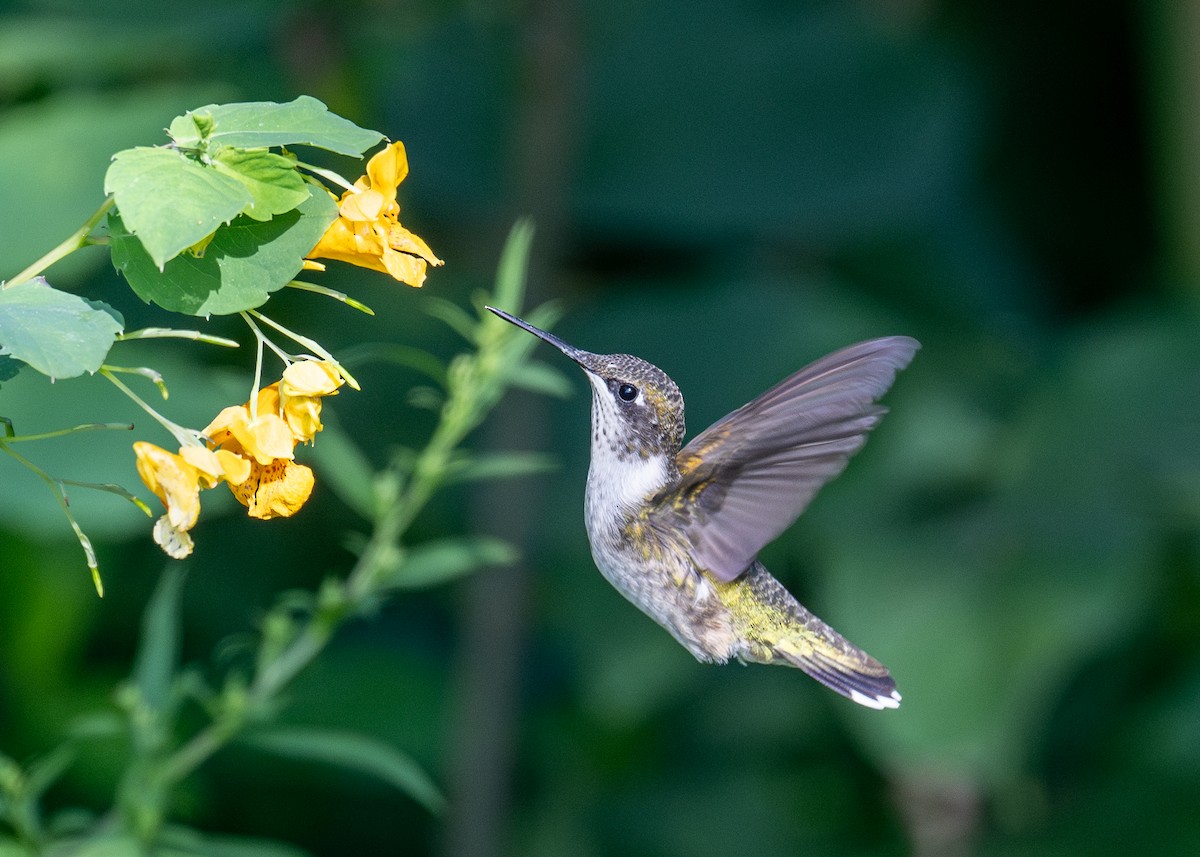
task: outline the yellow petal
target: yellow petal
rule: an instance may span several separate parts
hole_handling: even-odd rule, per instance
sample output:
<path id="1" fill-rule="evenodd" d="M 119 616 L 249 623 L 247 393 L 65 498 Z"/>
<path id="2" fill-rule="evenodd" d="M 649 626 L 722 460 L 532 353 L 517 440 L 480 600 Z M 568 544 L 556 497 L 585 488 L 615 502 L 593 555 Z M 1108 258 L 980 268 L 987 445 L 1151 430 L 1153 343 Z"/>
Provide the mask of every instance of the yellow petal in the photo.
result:
<path id="1" fill-rule="evenodd" d="M 200 472 L 181 457 L 149 443 L 140 441 L 133 444 L 138 472 L 144 483 L 160 500 L 167 509 L 167 517 L 172 527 L 179 530 L 189 530 L 195 525 L 200 511 L 199 494 Z"/>
<path id="2" fill-rule="evenodd" d="M 256 415 L 261 416 L 268 414 L 274 414 L 279 415 L 281 411 L 281 400 L 280 381 L 260 389 L 259 394 L 258 393 Z"/>
<path id="3" fill-rule="evenodd" d="M 225 407 L 201 432 L 204 436 L 208 438 L 215 447 L 221 445 L 232 437 L 231 430 L 235 424 L 244 423 L 249 420 L 249 411 L 245 405 Z"/>
<path id="4" fill-rule="evenodd" d="M 221 465 L 225 480 L 232 484 L 239 484 L 243 482 L 249 477 L 251 470 L 251 462 L 245 457 L 224 449 L 220 449 L 215 453 Z"/>
<path id="5" fill-rule="evenodd" d="M 265 465 L 253 464 L 249 478 L 239 485 L 230 485 L 232 493 L 248 510 L 249 516 L 261 519 L 290 516 L 300 509 L 310 496 L 314 483 L 313 473 L 308 467 L 285 460 L 277 460 Z"/>
<path id="6" fill-rule="evenodd" d="M 385 246 L 385 241 L 369 229 L 356 229 L 359 225 L 367 228 L 368 224 L 354 224 L 344 218 L 338 218 L 327 230 L 313 250 L 306 254 L 311 258 L 327 258 L 377 270 L 386 271 L 379 259 Z"/>
<path id="7" fill-rule="evenodd" d="M 253 421 L 233 424 L 231 432 L 242 448 L 260 464 L 265 465 L 276 459 L 291 459 L 294 454 L 295 441 L 286 422 L 276 413 L 261 414 Z"/>
<path id="8" fill-rule="evenodd" d="M 395 190 L 408 174 L 408 165 L 405 148 L 402 142 L 396 141 L 372 157 L 367 164 L 367 172 L 372 188 L 388 196 L 390 200 L 395 200 Z"/>
<path id="9" fill-rule="evenodd" d="M 216 485 L 224 476 L 224 469 L 218 455 L 206 447 L 185 446 L 180 449 L 180 457 L 197 470 L 200 481 L 204 483 L 204 487 L 210 488 Z"/>
<path id="10" fill-rule="evenodd" d="M 390 200 L 377 190 L 372 188 L 356 193 L 347 193 L 343 198 L 339 206 L 339 214 L 344 218 L 351 221 L 372 222 L 376 221 L 384 211 Z"/>
<path id="11" fill-rule="evenodd" d="M 413 233 L 396 222 L 389 227 L 387 234 L 387 242 L 389 246 L 396 250 L 422 257 L 435 266 L 441 266 L 444 262 L 437 257 L 424 241 Z"/>
<path id="12" fill-rule="evenodd" d="M 382 261 L 384 270 L 396 280 L 417 288 L 422 286 L 426 277 L 427 264 L 425 260 L 408 254 L 395 251 L 389 247 L 383 252 Z"/>
<path id="13" fill-rule="evenodd" d="M 289 398 L 284 409 L 284 417 L 296 443 L 312 441 L 316 434 L 324 428 L 320 420 L 321 404 L 321 398 L 313 396 L 298 396 Z"/>
<path id="14" fill-rule="evenodd" d="M 285 370 L 279 386 L 281 399 L 286 399 L 295 396 L 318 396 L 333 395 L 344 382 L 336 367 L 327 361 L 313 360 L 305 360 L 290 364 Z"/>
<path id="15" fill-rule="evenodd" d="M 307 257 L 334 259 L 389 274 L 399 281 L 418 287 L 423 284 L 428 264 L 439 265 L 443 263 L 423 240 L 398 223 L 399 207 L 395 200 L 395 189 L 408 173 L 407 157 L 402 143 L 396 142 L 373 156 L 367 165 L 367 174 L 356 182 L 353 190 L 344 193 L 339 203 L 339 215 Z"/>

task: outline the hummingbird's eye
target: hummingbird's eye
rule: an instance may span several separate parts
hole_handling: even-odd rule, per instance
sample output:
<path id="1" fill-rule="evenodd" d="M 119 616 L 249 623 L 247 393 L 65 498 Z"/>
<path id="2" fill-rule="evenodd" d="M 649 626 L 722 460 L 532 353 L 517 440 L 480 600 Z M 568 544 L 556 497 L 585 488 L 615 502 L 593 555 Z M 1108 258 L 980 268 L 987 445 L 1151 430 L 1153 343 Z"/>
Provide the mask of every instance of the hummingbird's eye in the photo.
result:
<path id="1" fill-rule="evenodd" d="M 621 385 L 618 389 L 617 394 L 622 401 L 631 402 L 637 398 L 638 390 L 635 386 L 626 383 Z"/>

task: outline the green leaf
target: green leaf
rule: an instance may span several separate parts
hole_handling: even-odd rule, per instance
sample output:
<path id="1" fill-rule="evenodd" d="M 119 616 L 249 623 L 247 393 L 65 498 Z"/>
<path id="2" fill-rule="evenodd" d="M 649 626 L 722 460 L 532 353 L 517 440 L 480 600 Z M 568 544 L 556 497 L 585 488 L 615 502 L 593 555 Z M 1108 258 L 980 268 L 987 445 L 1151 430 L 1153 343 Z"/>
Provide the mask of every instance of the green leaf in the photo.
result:
<path id="1" fill-rule="evenodd" d="M 407 367 L 421 373 L 445 389 L 448 382 L 445 364 L 441 359 L 425 350 L 397 343 L 362 343 L 347 347 L 341 354 L 341 361 L 347 366 L 359 366 L 371 361 L 388 362 Z"/>
<path id="2" fill-rule="evenodd" d="M 242 183 L 250 193 L 254 201 L 242 212 L 255 220 L 265 221 L 296 208 L 309 197 L 308 185 L 296 168 L 294 160 L 268 151 L 258 150 L 248 151 L 236 148 L 227 147 L 220 150 L 213 162 L 214 167 Z"/>
<path id="3" fill-rule="evenodd" d="M 206 834 L 191 828 L 173 825 L 164 830 L 159 838 L 162 847 L 171 849 L 171 853 L 199 857 L 306 857 L 308 852 L 285 843 L 271 840 L 221 835 L 217 836 Z M 154 852 L 162 857 L 163 851 Z"/>
<path id="4" fill-rule="evenodd" d="M 17 840 L 6 837 L 0 838 L 0 857 L 33 857 L 33 852 L 17 841 Z"/>
<path id="5" fill-rule="evenodd" d="M 323 479 L 346 505 L 366 520 L 374 517 L 375 502 L 372 487 L 374 483 L 374 473 L 368 459 L 331 415 L 327 413 L 325 419 L 325 428 L 313 446 L 312 455 Z"/>
<path id="6" fill-rule="evenodd" d="M 153 709 L 162 710 L 168 703 L 179 657 L 180 645 L 179 621 L 182 590 L 185 578 L 185 568 L 172 565 L 165 568 L 143 615 L 141 640 L 134 669 L 134 679 L 142 699 Z"/>
<path id="7" fill-rule="evenodd" d="M 74 761 L 77 754 L 75 748 L 69 745 L 62 745 L 40 757 L 28 766 L 24 790 L 24 799 L 35 803 L 66 771 Z"/>
<path id="8" fill-rule="evenodd" d="M 143 857 L 147 853 L 137 839 L 130 835 L 102 833 L 96 837 L 87 840 L 74 846 L 70 851 L 71 857 Z"/>
<path id="9" fill-rule="evenodd" d="M 557 465 L 556 459 L 546 454 L 533 452 L 498 452 L 496 453 L 476 453 L 459 468 L 454 471 L 453 477 L 454 481 L 476 481 L 488 479 L 503 479 L 550 471 L 555 469 Z"/>
<path id="10" fill-rule="evenodd" d="M 439 812 L 445 804 L 443 796 L 424 770 L 407 754 L 378 739 L 357 733 L 313 728 L 279 728 L 268 731 L 253 733 L 242 738 L 242 742 L 261 750 L 290 758 L 336 765 L 375 777 L 407 794 L 432 812 Z"/>
<path id="11" fill-rule="evenodd" d="M 250 190 L 239 180 L 211 167 L 203 166 L 178 151 L 164 148 L 137 147 L 116 153 L 105 177 L 105 192 L 113 195 L 125 230 L 141 239 L 142 246 L 159 269 L 185 249 L 198 243 L 255 202 Z"/>
<path id="12" fill-rule="evenodd" d="M 254 102 L 204 106 L 172 120 L 168 133 L 179 146 L 192 148 L 214 143 L 244 148 L 276 147 L 298 145 L 308 145 L 338 153 L 357 157 L 383 139 L 383 134 L 362 128 L 328 110 L 322 102 L 309 96 L 301 96 L 290 103 Z"/>
<path id="13" fill-rule="evenodd" d="M 52 378 L 70 378 L 99 369 L 123 324 L 123 319 L 111 307 L 54 289 L 42 278 L 38 278 L 0 290 L 0 344 L 10 356 L 19 359 Z"/>
<path id="14" fill-rule="evenodd" d="M 51 85 L 42 98 L 7 103 L 0 127 L 0 212 L 5 212 L 0 237 L 0 272 L 17 272 L 65 238 L 64 225 L 84 223 L 104 200 L 103 182 L 114 153 L 141 144 L 162 132 L 163 118 L 175 115 L 181 108 L 213 99 L 214 85 L 189 87 L 161 85 L 102 88 Z M 20 21 L 7 15 L 0 29 L 0 89 L 24 78 L 23 88 L 40 79 L 47 84 L 67 65 L 82 62 L 79 56 L 65 63 L 59 61 L 62 53 L 79 52 L 77 46 L 90 31 L 88 57 L 127 50 L 126 45 L 143 40 L 142 60 L 174 51 L 177 62 L 183 50 L 177 41 L 169 48 L 142 29 L 115 35 L 118 22 L 86 15 L 68 22 L 28 14 Z M 107 263 L 107 250 L 85 248 L 54 262 L 53 281 L 65 286 L 81 282 L 83 277 Z M 95 64 L 79 81 L 98 79 L 96 75 L 125 74 L 112 68 L 103 73 Z M 16 55 L 38 53 L 39 61 L 32 65 L 19 60 Z"/>
<path id="15" fill-rule="evenodd" d="M 423 296 L 421 306 L 427 314 L 443 322 L 468 342 L 474 343 L 476 338 L 475 327 L 477 320 L 459 306 L 445 299 L 432 296 Z"/>
<path id="16" fill-rule="evenodd" d="M 388 581 L 390 588 L 403 589 L 424 588 L 448 582 L 487 565 L 506 565 L 515 561 L 517 554 L 513 547 L 500 539 L 483 536 L 473 536 L 433 541 L 417 546 L 410 551 Z"/>
<path id="17" fill-rule="evenodd" d="M 230 314 L 261 306 L 271 293 L 286 285 L 301 269 L 304 255 L 310 251 L 336 216 L 336 204 L 329 195 L 319 189 L 297 208 L 263 223 L 244 216 L 217 230 L 201 257 L 186 255 L 173 259 L 160 271 L 137 238 L 129 233 L 118 215 L 110 214 L 109 225 L 113 265 L 125 275 L 134 291 L 145 301 L 157 303 L 165 309 L 198 316 Z"/>
<path id="18" fill-rule="evenodd" d="M 514 365 L 505 380 L 513 386 L 541 394 L 562 398 L 569 396 L 573 390 L 572 382 L 561 371 L 545 363 L 539 362 L 522 362 Z"/>
<path id="19" fill-rule="evenodd" d="M 523 303 L 530 250 L 535 230 L 531 219 L 521 219 L 514 224 L 503 248 L 496 275 L 494 300 L 496 305 L 502 308 L 510 307 L 519 308 Z M 506 324 L 501 320 L 496 318 L 497 323 Z"/>

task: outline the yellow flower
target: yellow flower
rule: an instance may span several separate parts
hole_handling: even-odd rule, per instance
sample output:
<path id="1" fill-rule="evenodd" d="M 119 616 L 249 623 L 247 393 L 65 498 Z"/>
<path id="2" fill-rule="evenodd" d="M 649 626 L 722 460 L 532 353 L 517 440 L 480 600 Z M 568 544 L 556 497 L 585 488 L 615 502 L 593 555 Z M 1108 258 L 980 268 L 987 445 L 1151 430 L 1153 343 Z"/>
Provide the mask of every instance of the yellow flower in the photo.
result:
<path id="1" fill-rule="evenodd" d="M 250 455 L 259 465 L 266 465 L 277 459 L 292 459 L 295 442 L 291 429 L 279 413 L 278 383 L 260 391 L 255 415 L 251 414 L 249 403 L 225 408 L 217 416 L 202 432 L 215 447 L 219 446 L 232 453 Z"/>
<path id="2" fill-rule="evenodd" d="M 196 467 L 181 457 L 147 442 L 140 441 L 133 444 L 139 474 L 145 484 L 162 502 L 167 510 L 166 516 L 173 528 L 185 531 L 195 526 L 200 510 L 199 496 L 201 473 Z"/>
<path id="3" fill-rule="evenodd" d="M 192 552 L 194 545 L 189 532 L 195 526 L 200 510 L 199 493 L 202 488 L 211 488 L 224 479 L 245 479 L 249 471 L 241 457 L 222 451 L 214 452 L 201 447 L 182 447 L 178 456 L 148 442 L 139 441 L 133 444 L 138 471 L 143 482 L 162 502 L 168 511 L 155 523 L 154 540 L 172 557 L 182 559 Z"/>
<path id="4" fill-rule="evenodd" d="M 284 372 L 278 387 L 283 416 L 297 442 L 310 442 L 323 427 L 320 419 L 321 397 L 337 394 L 337 389 L 345 382 L 335 366 L 325 361 L 308 360 L 291 364 Z"/>
<path id="5" fill-rule="evenodd" d="M 394 278 L 415 287 L 423 285 L 428 264 L 443 265 L 423 240 L 402 226 L 398 220 L 400 208 L 396 200 L 396 190 L 409 171 L 404 145 L 397 141 L 373 156 L 368 163 L 366 175 L 357 180 L 353 188 L 343 193 L 339 201 L 339 216 L 308 255 L 308 259 L 329 258 L 388 273 Z"/>
<path id="6" fill-rule="evenodd" d="M 293 461 L 295 445 L 311 441 L 320 428 L 321 397 L 336 394 L 344 380 L 338 369 L 328 361 L 304 360 L 289 365 L 280 381 L 259 390 L 253 411 L 250 403 L 224 408 L 203 431 L 210 446 L 183 446 L 177 455 L 145 442 L 134 443 L 138 471 L 145 485 L 159 497 L 168 511 L 154 524 L 154 539 L 170 556 L 182 559 L 195 548 L 190 533 L 200 514 L 199 492 L 224 481 L 253 518 L 289 517 L 302 507 L 313 491 L 314 478 L 312 470 Z"/>
<path id="7" fill-rule="evenodd" d="M 249 477 L 238 485 L 231 484 L 230 489 L 237 500 L 248 508 L 248 516 L 260 519 L 290 516 L 300 509 L 309 497 L 314 485 L 314 476 L 310 468 L 286 459 L 278 459 L 265 465 L 252 461 Z"/>

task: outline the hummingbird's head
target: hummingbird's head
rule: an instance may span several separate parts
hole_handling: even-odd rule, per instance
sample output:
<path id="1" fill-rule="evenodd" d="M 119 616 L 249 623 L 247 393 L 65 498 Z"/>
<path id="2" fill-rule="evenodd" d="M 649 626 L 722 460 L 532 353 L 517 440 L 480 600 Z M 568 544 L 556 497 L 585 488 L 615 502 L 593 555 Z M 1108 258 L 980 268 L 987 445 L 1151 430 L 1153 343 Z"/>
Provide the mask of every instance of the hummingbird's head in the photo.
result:
<path id="1" fill-rule="evenodd" d="M 591 384 L 593 392 L 593 446 L 606 446 L 619 457 L 638 457 L 665 456 L 672 459 L 681 446 L 685 428 L 683 398 L 676 384 L 664 371 L 646 361 L 628 354 L 595 354 L 572 346 L 555 336 L 503 311 L 488 307 L 491 312 L 553 345 L 582 368 Z"/>

